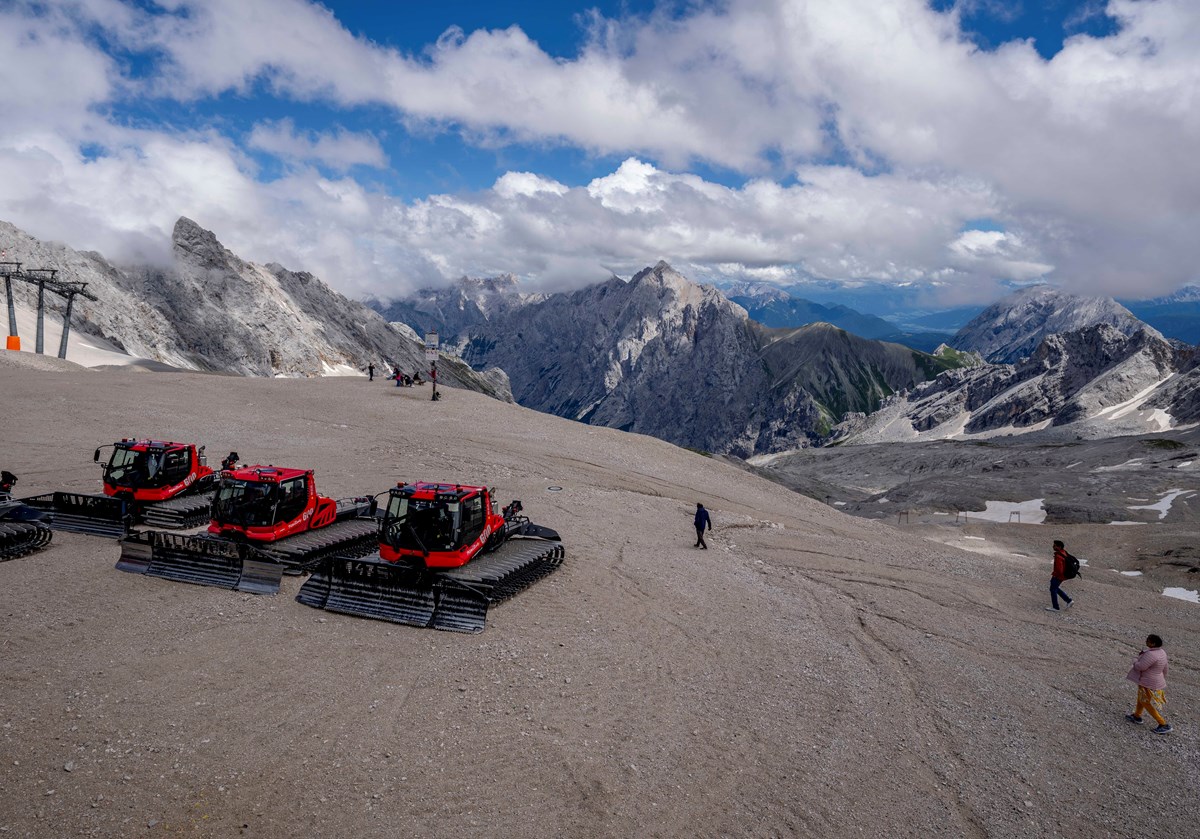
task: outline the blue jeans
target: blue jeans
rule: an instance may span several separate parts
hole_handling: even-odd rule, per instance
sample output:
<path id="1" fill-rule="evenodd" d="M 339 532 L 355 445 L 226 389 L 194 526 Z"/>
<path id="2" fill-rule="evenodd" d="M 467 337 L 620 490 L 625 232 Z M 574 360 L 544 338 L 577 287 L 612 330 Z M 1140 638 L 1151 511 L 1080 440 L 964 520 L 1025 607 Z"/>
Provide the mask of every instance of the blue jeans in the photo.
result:
<path id="1" fill-rule="evenodd" d="M 1050 585 L 1050 591 L 1053 607 L 1057 610 L 1059 608 L 1058 598 L 1060 594 L 1069 605 L 1073 600 L 1060 588 L 1061 582 L 1056 578 L 1052 578 Z"/>

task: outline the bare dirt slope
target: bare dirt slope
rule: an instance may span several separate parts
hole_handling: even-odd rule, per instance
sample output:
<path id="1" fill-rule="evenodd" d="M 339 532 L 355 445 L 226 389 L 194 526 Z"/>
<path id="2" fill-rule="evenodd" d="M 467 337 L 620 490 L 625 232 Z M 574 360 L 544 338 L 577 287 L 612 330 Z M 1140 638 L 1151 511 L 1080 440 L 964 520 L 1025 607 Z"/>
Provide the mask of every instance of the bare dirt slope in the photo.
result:
<path id="1" fill-rule="evenodd" d="M 1200 817 L 1198 605 L 1165 598 L 1143 580 L 1100 570 L 1069 586 L 1078 604 L 1061 616 L 1044 612 L 1051 528 L 1014 527 L 985 554 L 934 542 L 940 533 L 855 519 L 738 469 L 649 438 L 572 423 L 457 390 L 433 404 L 427 391 L 350 379 L 264 380 L 185 374 L 33 369 L 12 360 L 0 362 L 0 465 L 20 475 L 19 494 L 99 487 L 91 449 L 129 434 L 206 443 L 213 462 L 234 448 L 247 460 L 315 468 L 320 491 L 337 496 L 379 492 L 397 480 L 484 481 L 563 534 L 569 555 L 562 569 L 493 611 L 483 635 L 466 636 L 395 626 L 308 609 L 292 600 L 301 581 L 287 577 L 279 597 L 259 597 L 118 573 L 115 542 L 60 533 L 48 551 L 0 564 L 0 828 L 5 836 L 662 836 L 1191 836 Z M 1177 732 L 1162 738 L 1122 720 L 1134 690 L 1122 679 L 1148 630 L 1164 635 L 1172 661 L 1169 710 Z M 691 514 L 698 499 L 712 509 L 717 527 L 708 552 L 692 548 Z M 1068 544 L 1137 539 L 1136 528 L 1075 528 Z"/>

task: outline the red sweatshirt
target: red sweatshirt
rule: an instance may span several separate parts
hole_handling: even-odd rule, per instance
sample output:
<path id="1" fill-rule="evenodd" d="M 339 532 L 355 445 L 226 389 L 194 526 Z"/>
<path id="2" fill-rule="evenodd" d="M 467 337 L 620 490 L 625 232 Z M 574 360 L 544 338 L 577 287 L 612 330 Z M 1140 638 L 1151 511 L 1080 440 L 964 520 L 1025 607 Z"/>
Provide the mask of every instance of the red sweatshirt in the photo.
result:
<path id="1" fill-rule="evenodd" d="M 1054 551 L 1054 556 L 1052 578 L 1061 582 L 1065 580 L 1065 562 L 1066 552 L 1065 548 L 1056 548 Z"/>

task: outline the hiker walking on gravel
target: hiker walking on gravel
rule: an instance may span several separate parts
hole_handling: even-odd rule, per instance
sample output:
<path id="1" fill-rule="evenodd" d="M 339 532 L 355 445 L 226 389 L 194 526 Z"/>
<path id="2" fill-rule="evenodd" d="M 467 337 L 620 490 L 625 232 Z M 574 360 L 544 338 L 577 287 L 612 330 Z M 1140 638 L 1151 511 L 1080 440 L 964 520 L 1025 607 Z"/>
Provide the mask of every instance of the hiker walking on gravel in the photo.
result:
<path id="1" fill-rule="evenodd" d="M 1067 579 L 1071 579 L 1077 576 L 1079 564 L 1077 559 L 1067 552 L 1062 541 L 1054 540 L 1053 545 L 1054 555 L 1052 577 L 1050 584 L 1050 590 L 1052 605 L 1045 609 L 1049 611 L 1060 611 L 1058 599 L 1061 596 L 1065 602 L 1065 608 L 1070 608 L 1073 604 L 1073 599 L 1059 586 Z"/>
<path id="2" fill-rule="evenodd" d="M 373 382 L 375 368 L 373 363 L 369 363 L 367 370 L 369 378 L 369 382 Z"/>
<path id="3" fill-rule="evenodd" d="M 1125 716 L 1128 721 L 1135 724 L 1142 724 L 1144 720 L 1142 714 L 1147 711 L 1159 725 L 1152 731 L 1157 734 L 1167 734 L 1174 728 L 1165 720 L 1161 713 L 1166 703 L 1166 676 L 1168 669 L 1168 658 L 1163 646 L 1163 640 L 1156 634 L 1151 634 L 1146 638 L 1145 647 L 1136 659 L 1126 678 L 1138 685 L 1136 706 L 1134 712 Z"/>
<path id="4" fill-rule="evenodd" d="M 704 533 L 706 529 L 711 531 L 712 527 L 711 519 L 708 512 L 701 503 L 697 503 L 697 507 L 694 522 L 697 538 L 697 543 L 693 546 L 708 549 L 704 539 Z"/>

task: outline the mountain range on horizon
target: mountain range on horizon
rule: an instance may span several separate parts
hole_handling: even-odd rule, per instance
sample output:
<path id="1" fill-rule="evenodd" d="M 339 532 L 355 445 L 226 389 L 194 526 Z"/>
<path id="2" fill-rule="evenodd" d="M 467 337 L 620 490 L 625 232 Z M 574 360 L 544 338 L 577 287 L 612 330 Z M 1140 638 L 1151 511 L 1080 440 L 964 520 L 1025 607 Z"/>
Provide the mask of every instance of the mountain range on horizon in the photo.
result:
<path id="1" fill-rule="evenodd" d="M 76 331 L 105 338 L 127 353 L 181 368 L 255 375 L 320 375 L 358 373 L 368 365 L 421 369 L 426 365 L 419 335 L 434 328 L 443 338 L 442 381 L 579 421 L 644 433 L 699 450 L 743 457 L 862 437 L 872 414 L 905 402 L 904 421 L 916 436 L 961 420 L 955 434 L 985 433 L 1004 426 L 1023 431 L 1045 423 L 1070 424 L 1140 395 L 1157 428 L 1194 416 L 1194 354 L 1166 340 L 1115 301 L 1063 294 L 1045 286 L 1026 286 L 978 315 L 930 352 L 854 333 L 844 322 L 866 331 L 892 329 L 890 322 L 843 307 L 805 303 L 760 283 L 725 289 L 693 283 L 662 261 L 626 281 L 617 278 L 570 293 L 527 294 L 513 275 L 460 281 L 385 305 L 350 302 L 312 274 L 245 262 L 224 248 L 212 233 L 183 217 L 174 228 L 172 265 L 115 267 L 100 256 L 38 241 L 0 222 L 0 245 L 33 266 L 55 267 L 99 290 L 99 302 L 76 305 Z M 782 326 L 763 325 L 738 301 L 774 308 Z M 19 305 L 32 306 L 31 289 L 16 284 Z M 783 315 L 827 318 L 792 326 Z M 1078 380 L 1081 369 L 1106 385 Z M 999 393 L 1009 391 L 1007 402 L 991 404 Z"/>

